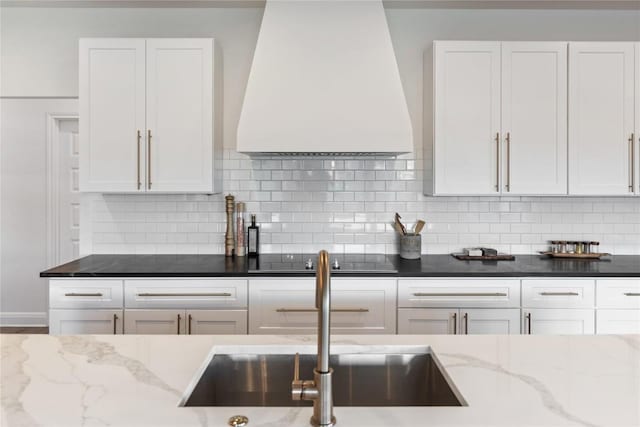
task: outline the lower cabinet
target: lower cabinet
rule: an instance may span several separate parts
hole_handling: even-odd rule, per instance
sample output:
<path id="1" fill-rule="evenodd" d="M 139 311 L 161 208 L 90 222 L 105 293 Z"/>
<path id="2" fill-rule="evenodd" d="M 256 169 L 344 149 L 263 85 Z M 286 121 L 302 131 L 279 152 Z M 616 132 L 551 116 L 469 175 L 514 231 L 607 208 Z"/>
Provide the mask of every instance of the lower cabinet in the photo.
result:
<path id="1" fill-rule="evenodd" d="M 192 310 L 158 309 L 126 309 L 125 313 L 124 332 L 128 334 L 247 334 L 247 310 Z"/>
<path id="2" fill-rule="evenodd" d="M 52 309 L 49 313 L 49 334 L 54 335 L 93 334 L 123 334 L 123 310 L 114 310 L 104 309 L 92 310 L 70 309 Z"/>
<path id="3" fill-rule="evenodd" d="M 418 309 L 398 309 L 398 334 L 519 334 L 520 330 L 519 322 L 520 314 L 520 309 L 465 309 L 416 308 Z"/>
<path id="4" fill-rule="evenodd" d="M 523 334 L 546 335 L 564 335 L 595 334 L 595 310 L 591 309 L 523 309 L 522 318 Z"/>
<path id="5" fill-rule="evenodd" d="M 316 334 L 318 314 L 315 305 L 315 279 L 266 278 L 249 280 L 249 334 Z M 353 279 L 333 278 L 331 292 L 331 333 L 336 334 L 396 334 L 396 279 Z"/>
<path id="6" fill-rule="evenodd" d="M 597 334 L 640 334 L 640 310 L 610 309 L 598 309 L 596 315 L 596 330 Z"/>

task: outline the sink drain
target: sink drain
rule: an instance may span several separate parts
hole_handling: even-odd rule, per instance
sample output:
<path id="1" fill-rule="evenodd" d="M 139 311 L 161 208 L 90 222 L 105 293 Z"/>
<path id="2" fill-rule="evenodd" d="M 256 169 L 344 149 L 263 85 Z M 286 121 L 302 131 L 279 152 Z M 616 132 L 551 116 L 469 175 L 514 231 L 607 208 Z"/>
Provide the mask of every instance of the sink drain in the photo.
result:
<path id="1" fill-rule="evenodd" d="M 246 416 L 242 415 L 235 415 L 231 417 L 230 417 L 228 421 L 228 425 L 232 427 L 242 427 L 247 425 L 249 421 L 249 420 Z"/>

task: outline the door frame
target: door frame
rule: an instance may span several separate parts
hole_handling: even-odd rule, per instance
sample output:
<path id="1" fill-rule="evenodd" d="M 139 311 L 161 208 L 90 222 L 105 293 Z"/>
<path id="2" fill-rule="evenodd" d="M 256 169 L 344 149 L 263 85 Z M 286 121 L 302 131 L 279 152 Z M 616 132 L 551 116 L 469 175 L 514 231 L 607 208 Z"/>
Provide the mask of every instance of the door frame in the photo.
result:
<path id="1" fill-rule="evenodd" d="M 60 255 L 59 250 L 59 195 L 60 191 L 59 186 L 58 179 L 60 172 L 59 158 L 61 133 L 60 125 L 62 121 L 79 121 L 79 115 L 72 113 L 47 113 L 46 118 L 46 190 L 47 194 L 46 207 L 46 233 L 47 263 L 49 268 L 59 264 Z"/>

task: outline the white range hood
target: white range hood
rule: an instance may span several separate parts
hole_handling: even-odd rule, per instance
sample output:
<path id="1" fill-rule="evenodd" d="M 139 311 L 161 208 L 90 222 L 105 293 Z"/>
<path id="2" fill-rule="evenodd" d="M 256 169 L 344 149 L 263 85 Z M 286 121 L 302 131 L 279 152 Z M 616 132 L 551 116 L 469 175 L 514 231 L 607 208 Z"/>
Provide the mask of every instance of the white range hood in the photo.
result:
<path id="1" fill-rule="evenodd" d="M 237 138 L 237 151 L 250 154 L 317 154 L 350 155 L 376 154 L 391 155 L 413 151 L 412 127 L 382 3 L 378 0 L 267 0 L 266 6 L 240 117 Z"/>

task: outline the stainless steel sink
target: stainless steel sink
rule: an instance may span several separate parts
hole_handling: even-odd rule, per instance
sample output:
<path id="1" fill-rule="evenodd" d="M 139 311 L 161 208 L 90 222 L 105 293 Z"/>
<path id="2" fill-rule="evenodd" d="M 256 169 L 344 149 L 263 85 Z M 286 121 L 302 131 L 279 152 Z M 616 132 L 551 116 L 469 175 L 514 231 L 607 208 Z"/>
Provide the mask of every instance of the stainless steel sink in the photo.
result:
<path id="1" fill-rule="evenodd" d="M 413 354 L 408 353 L 388 354 L 336 354 L 331 356 L 330 364 L 333 369 L 333 389 L 335 406 L 466 406 L 464 399 L 455 388 L 431 351 Z M 293 401 L 291 397 L 291 383 L 294 367 L 294 354 L 217 354 L 211 360 L 182 406 L 312 406 L 310 401 Z M 301 376 L 310 376 L 316 364 L 316 355 L 300 355 Z"/>

